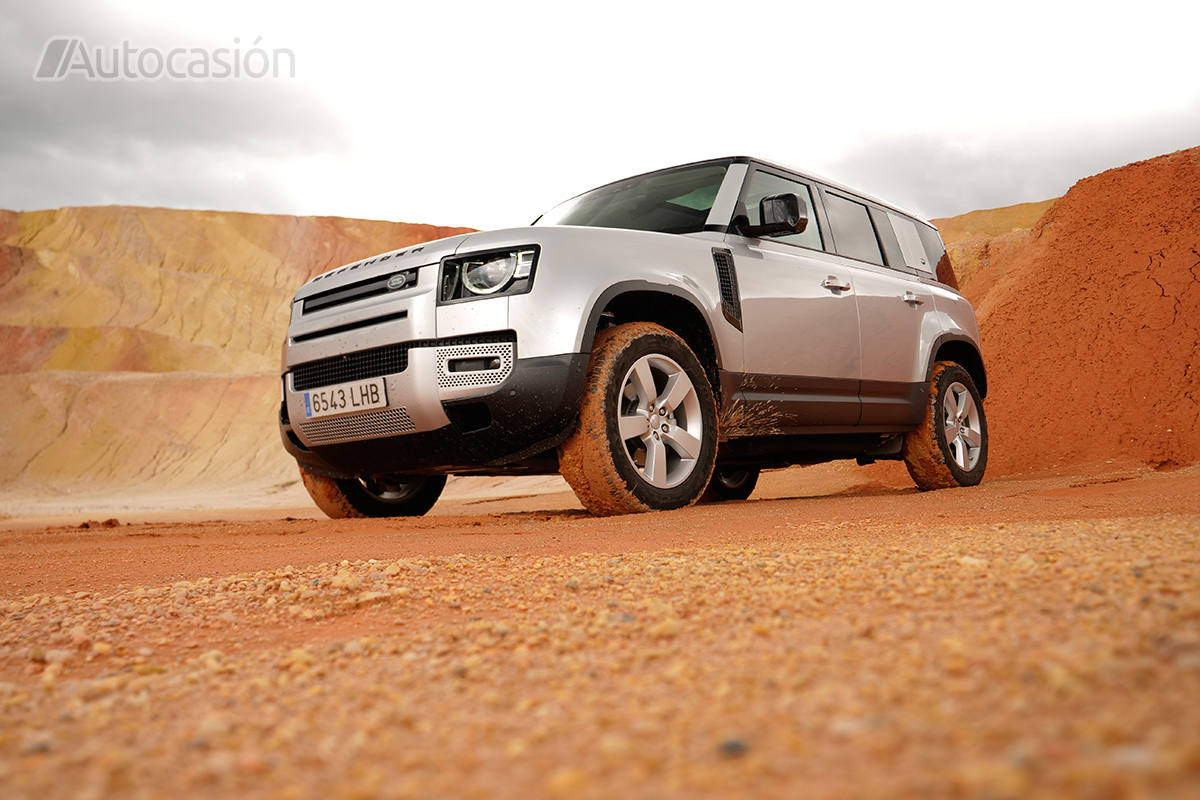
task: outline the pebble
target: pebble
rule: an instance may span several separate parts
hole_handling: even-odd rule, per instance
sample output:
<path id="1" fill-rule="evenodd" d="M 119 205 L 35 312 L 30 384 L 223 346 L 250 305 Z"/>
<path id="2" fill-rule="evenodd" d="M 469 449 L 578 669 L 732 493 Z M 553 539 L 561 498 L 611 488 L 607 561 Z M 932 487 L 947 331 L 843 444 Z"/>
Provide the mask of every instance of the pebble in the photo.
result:
<path id="1" fill-rule="evenodd" d="M 748 745 L 743 740 L 736 738 L 731 738 L 722 741 L 719 747 L 719 751 L 721 755 L 727 758 L 740 758 L 746 755 L 749 749 Z"/>

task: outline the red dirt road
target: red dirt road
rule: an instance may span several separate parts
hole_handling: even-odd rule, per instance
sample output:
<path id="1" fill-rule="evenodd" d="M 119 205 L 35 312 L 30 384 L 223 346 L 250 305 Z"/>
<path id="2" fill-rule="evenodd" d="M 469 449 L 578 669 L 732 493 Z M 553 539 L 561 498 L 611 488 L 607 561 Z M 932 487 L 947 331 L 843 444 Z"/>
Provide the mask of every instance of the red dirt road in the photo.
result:
<path id="1" fill-rule="evenodd" d="M 226 521 L 218 517 L 181 522 L 136 522 L 115 527 L 55 527 L 0 530 L 0 594 L 7 596 L 105 589 L 348 559 L 389 559 L 462 553 L 558 555 L 586 552 L 622 552 L 777 541 L 788 531 L 807 540 L 864 540 L 881 530 L 919 531 L 1006 522 L 1139 517 L 1163 514 L 1200 514 L 1200 467 L 1168 472 L 1112 467 L 1102 474 L 991 480 L 978 487 L 925 493 L 876 482 L 854 491 L 820 494 L 805 492 L 805 470 L 792 470 L 765 475 L 753 499 L 747 502 L 697 506 L 673 512 L 601 518 L 587 516 L 570 493 L 486 500 L 443 501 L 429 517 L 404 520 L 328 520 L 312 507 L 294 510 L 307 518 L 272 519 L 269 511 L 256 513 L 263 518 Z M 212 512 L 179 512 L 175 518 L 205 516 Z"/>
<path id="2" fill-rule="evenodd" d="M 183 791 L 190 797 L 851 797 L 1196 796 L 1200 781 L 1200 658 L 1200 467 L 1167 472 L 1109 467 L 1103 475 L 995 480 L 978 487 L 929 493 L 890 487 L 886 468 L 849 494 L 804 488 L 813 474 L 799 469 L 765 476 L 758 501 L 603 519 L 584 516 L 568 494 L 448 503 L 434 516 L 408 521 L 239 518 L 234 521 L 141 522 L 109 528 L 39 527 L 15 520 L 0 535 L 0 794 L 6 797 L 156 796 Z"/>

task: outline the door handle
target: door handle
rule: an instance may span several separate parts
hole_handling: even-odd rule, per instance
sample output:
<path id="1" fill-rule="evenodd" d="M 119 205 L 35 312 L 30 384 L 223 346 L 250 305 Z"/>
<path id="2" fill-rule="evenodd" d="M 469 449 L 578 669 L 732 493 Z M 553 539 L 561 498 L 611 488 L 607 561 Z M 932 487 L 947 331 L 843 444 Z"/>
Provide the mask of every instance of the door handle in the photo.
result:
<path id="1" fill-rule="evenodd" d="M 918 306 L 924 304 L 925 300 L 918 295 L 910 291 L 906 291 L 902 298 L 903 301 L 914 306 Z"/>
<path id="2" fill-rule="evenodd" d="M 848 291 L 852 288 L 849 282 L 844 281 L 836 276 L 831 275 L 822 281 L 821 287 L 836 291 Z"/>

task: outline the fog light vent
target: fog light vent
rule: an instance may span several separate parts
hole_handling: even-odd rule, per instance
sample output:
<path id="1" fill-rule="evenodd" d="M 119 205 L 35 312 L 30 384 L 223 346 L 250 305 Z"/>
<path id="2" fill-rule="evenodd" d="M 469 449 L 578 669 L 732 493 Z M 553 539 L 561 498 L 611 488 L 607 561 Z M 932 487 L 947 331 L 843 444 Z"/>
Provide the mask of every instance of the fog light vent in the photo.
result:
<path id="1" fill-rule="evenodd" d="M 443 398 L 460 395 L 457 390 L 471 390 L 499 385 L 511 374 L 515 359 L 515 345 L 510 342 L 446 346 L 437 348 L 437 379 Z"/>

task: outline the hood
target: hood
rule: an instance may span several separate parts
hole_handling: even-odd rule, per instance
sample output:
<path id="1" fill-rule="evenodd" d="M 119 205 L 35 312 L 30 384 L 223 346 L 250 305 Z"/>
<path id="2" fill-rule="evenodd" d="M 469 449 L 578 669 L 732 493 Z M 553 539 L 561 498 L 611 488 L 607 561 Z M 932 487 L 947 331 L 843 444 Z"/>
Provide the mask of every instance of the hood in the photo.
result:
<path id="1" fill-rule="evenodd" d="M 379 276 L 438 263 L 443 258 L 454 253 L 462 242 L 477 234 L 460 234 L 379 254 L 339 267 L 316 276 L 306 283 L 296 292 L 294 299 L 299 300 L 319 292 Z"/>
<path id="2" fill-rule="evenodd" d="M 524 226 L 457 235 L 381 254 L 339 267 L 316 277 L 300 288 L 293 298 L 299 300 L 327 290 L 405 270 L 437 264 L 444 258 L 453 255 L 504 249 L 529 245 L 541 245 L 544 253 L 561 241 L 590 242 L 592 247 L 602 247 L 607 243 L 624 244 L 641 237 L 659 239 L 678 235 L 626 229 L 597 228 L 586 226 Z"/>

